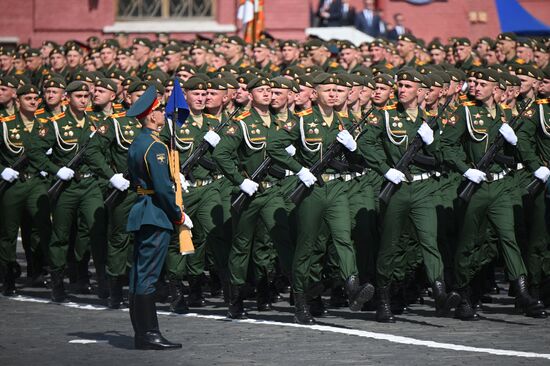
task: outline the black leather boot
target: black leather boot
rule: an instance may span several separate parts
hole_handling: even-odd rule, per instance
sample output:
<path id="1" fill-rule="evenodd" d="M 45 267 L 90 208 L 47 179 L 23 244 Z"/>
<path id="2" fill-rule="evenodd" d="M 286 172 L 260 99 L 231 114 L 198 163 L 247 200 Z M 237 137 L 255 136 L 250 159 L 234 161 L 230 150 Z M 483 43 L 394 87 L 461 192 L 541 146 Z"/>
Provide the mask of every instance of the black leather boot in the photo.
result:
<path id="1" fill-rule="evenodd" d="M 109 276 L 109 294 L 108 307 L 111 309 L 118 309 L 124 306 L 123 298 L 123 279 L 119 276 Z"/>
<path id="2" fill-rule="evenodd" d="M 52 271 L 51 274 L 51 298 L 53 302 L 64 302 L 66 298 L 66 295 L 63 282 L 63 278 L 64 276 L 63 271 Z"/>
<path id="3" fill-rule="evenodd" d="M 435 301 L 436 315 L 439 316 L 444 316 L 448 314 L 452 309 L 457 307 L 460 303 L 461 299 L 460 295 L 456 292 L 452 291 L 447 294 L 444 282 L 436 280 L 432 286 L 433 296 Z"/>
<path id="4" fill-rule="evenodd" d="M 344 288 L 338 280 L 339 283 L 333 286 L 330 291 L 330 298 L 329 302 L 331 307 L 340 308 L 345 307 L 349 305 L 348 299 L 346 296 Z"/>
<path id="5" fill-rule="evenodd" d="M 134 333 L 137 333 L 137 326 L 135 320 L 135 300 L 134 302 L 135 295 L 129 292 L 128 295 L 128 299 L 129 309 L 130 319 L 132 324 L 133 330 L 134 328 Z"/>
<path id="6" fill-rule="evenodd" d="M 105 266 L 97 267 L 96 265 L 97 286 L 96 291 L 96 295 L 101 299 L 105 299 L 109 298 L 110 292 L 108 277 L 106 273 Z"/>
<path id="7" fill-rule="evenodd" d="M 203 295 L 202 286 L 202 276 L 188 276 L 189 287 L 188 306 L 191 307 L 201 307 L 205 306 L 206 302 Z"/>
<path id="8" fill-rule="evenodd" d="M 90 283 L 88 268 L 88 260 L 83 260 L 76 263 L 77 270 L 76 275 L 76 283 L 74 286 L 74 293 L 79 294 L 93 294 L 93 289 Z"/>
<path id="9" fill-rule="evenodd" d="M 183 291 L 183 284 L 181 280 L 172 279 L 174 280 L 169 280 L 169 289 L 171 300 L 169 308 L 170 311 L 175 313 L 182 314 L 187 313 L 189 310 Z"/>
<path id="10" fill-rule="evenodd" d="M 385 286 L 383 287 L 378 287 L 376 290 L 378 294 L 378 306 L 376 312 L 376 321 L 384 323 L 395 323 L 395 318 L 391 310 L 390 303 L 390 286 Z"/>
<path id="11" fill-rule="evenodd" d="M 307 304 L 306 295 L 304 294 L 294 293 L 295 311 L 295 315 L 294 319 L 296 323 L 306 325 L 312 325 L 316 323 L 310 312 Z"/>
<path id="12" fill-rule="evenodd" d="M 400 315 L 408 311 L 408 306 L 407 301 L 405 295 L 405 284 L 402 280 L 398 282 L 393 282 L 390 288 L 390 307 L 393 314 Z"/>
<path id="13" fill-rule="evenodd" d="M 517 279 L 512 282 L 516 295 L 516 304 L 525 314 L 527 316 L 535 318 L 546 318 L 547 314 L 541 301 L 539 301 L 531 297 L 528 290 L 527 281 L 526 277 L 522 275 Z"/>
<path id="14" fill-rule="evenodd" d="M 210 296 L 215 297 L 219 297 L 222 293 L 222 284 L 220 276 L 217 271 L 213 270 L 215 269 L 210 269 L 209 277 L 209 281 L 208 281 Z"/>
<path id="15" fill-rule="evenodd" d="M 257 310 L 261 312 L 264 311 L 271 311 L 272 307 L 269 288 L 269 285 L 267 277 L 263 277 L 265 278 L 260 279 L 256 287 Z"/>
<path id="16" fill-rule="evenodd" d="M 469 287 L 463 287 L 465 288 L 458 289 L 457 292 L 460 296 L 461 300 L 459 304 L 455 310 L 455 318 L 465 321 L 475 321 L 479 320 L 479 316 L 476 312 L 471 303 L 470 298 L 470 294 Z"/>
<path id="17" fill-rule="evenodd" d="M 345 286 L 346 291 L 349 301 L 349 307 L 351 311 L 360 311 L 364 304 L 372 298 L 374 294 L 374 289 L 373 285 L 369 283 L 365 283 L 364 285 L 360 285 L 358 276 L 352 275 L 346 279 Z"/>
<path id="18" fill-rule="evenodd" d="M 16 294 L 16 288 L 15 283 L 17 276 L 16 262 L 10 262 L 5 266 L 5 270 L 4 275 L 2 293 L 5 296 L 12 296 Z"/>
<path id="19" fill-rule="evenodd" d="M 309 307 L 310 313 L 312 316 L 317 317 L 323 317 L 327 315 L 328 315 L 328 311 L 326 308 L 321 296 L 316 296 L 318 297 L 308 299 L 307 303 Z"/>
<path id="20" fill-rule="evenodd" d="M 152 350 L 162 350 L 177 349 L 182 347 L 182 344 L 178 343 L 174 343 L 169 341 L 163 337 L 159 329 L 156 311 L 155 297 L 154 293 L 149 295 L 135 295 L 134 300 L 135 324 L 137 328 L 137 331 L 135 335 L 135 349 Z"/>
<path id="21" fill-rule="evenodd" d="M 246 319 L 247 315 L 244 309 L 243 299 L 241 296 L 242 285 L 231 285 L 230 295 L 231 295 L 230 299 L 230 303 L 228 308 L 228 312 L 227 317 L 233 319 Z"/>

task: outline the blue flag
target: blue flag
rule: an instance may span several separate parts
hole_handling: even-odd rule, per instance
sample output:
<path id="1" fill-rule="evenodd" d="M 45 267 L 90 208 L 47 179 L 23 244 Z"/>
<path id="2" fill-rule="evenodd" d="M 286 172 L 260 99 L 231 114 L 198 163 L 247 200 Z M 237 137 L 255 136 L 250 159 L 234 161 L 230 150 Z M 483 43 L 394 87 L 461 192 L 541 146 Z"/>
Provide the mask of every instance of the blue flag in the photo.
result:
<path id="1" fill-rule="evenodd" d="M 176 122 L 178 126 L 183 125 L 190 113 L 189 108 L 182 90 L 178 79 L 176 77 L 174 80 L 174 86 L 166 105 L 165 112 L 166 117 L 171 119 Z M 177 109 L 178 115 L 176 119 L 174 119 L 174 115 Z"/>

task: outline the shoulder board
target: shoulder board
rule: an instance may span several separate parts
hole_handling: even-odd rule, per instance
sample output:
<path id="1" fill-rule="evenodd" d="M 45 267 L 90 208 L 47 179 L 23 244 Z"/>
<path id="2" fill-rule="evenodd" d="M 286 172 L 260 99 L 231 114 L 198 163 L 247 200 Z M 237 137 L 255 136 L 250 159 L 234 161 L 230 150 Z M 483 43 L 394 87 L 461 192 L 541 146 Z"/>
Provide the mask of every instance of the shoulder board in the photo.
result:
<path id="1" fill-rule="evenodd" d="M 282 127 L 286 130 L 288 131 L 293 130 L 291 129 L 295 126 L 295 122 L 291 120 L 288 120 Z"/>
<path id="2" fill-rule="evenodd" d="M 299 117 L 302 117 L 310 114 L 313 113 L 313 109 L 312 108 L 308 108 L 308 109 L 298 112 L 295 114 Z"/>
<path id="3" fill-rule="evenodd" d="M 88 112 L 92 112 L 93 111 L 93 107 L 92 106 L 88 106 L 85 111 Z"/>
<path id="4" fill-rule="evenodd" d="M 48 122 L 48 118 L 44 118 L 38 117 L 37 120 L 41 123 L 46 123 Z"/>
<path id="5" fill-rule="evenodd" d="M 474 101 L 467 101 L 461 104 L 464 106 L 475 106 L 478 104 Z"/>
<path id="6" fill-rule="evenodd" d="M 21 75 L 25 74 L 25 71 L 23 70 L 16 70 L 16 75 Z"/>
<path id="7" fill-rule="evenodd" d="M 249 111 L 247 111 L 238 116 L 234 118 L 235 120 L 239 121 L 251 115 L 251 112 Z"/>
<path id="8" fill-rule="evenodd" d="M 114 105 L 113 103 L 113 108 L 116 109 L 124 109 L 124 106 L 123 105 L 119 103 L 115 103 Z"/>
<path id="9" fill-rule="evenodd" d="M 475 66 L 479 66 L 478 67 L 482 65 L 482 64 L 479 60 L 475 60 L 471 63 Z"/>
<path id="10" fill-rule="evenodd" d="M 278 71 L 281 69 L 276 65 L 272 64 L 271 66 L 270 64 L 270 70 L 274 71 Z"/>
<path id="11" fill-rule="evenodd" d="M 436 112 L 424 111 L 426 116 L 431 117 L 436 116 L 437 114 Z"/>
<path id="12" fill-rule="evenodd" d="M 212 119 L 217 119 L 215 120 L 219 119 L 215 116 L 211 114 L 204 113 L 204 115 L 202 116 Z"/>
<path id="13" fill-rule="evenodd" d="M 342 112 L 337 112 L 337 114 L 339 117 L 346 118 L 348 117 L 348 113 L 345 111 L 340 111 Z"/>
<path id="14" fill-rule="evenodd" d="M 45 68 L 42 72 L 42 75 L 48 75 L 49 73 L 50 72 L 46 69 Z"/>
<path id="15" fill-rule="evenodd" d="M 536 100 L 536 103 L 540 105 L 541 104 L 549 104 L 549 98 L 543 98 L 545 99 L 540 99 Z"/>
<path id="16" fill-rule="evenodd" d="M 393 64 L 389 63 L 387 63 L 386 62 L 385 67 L 389 69 L 393 69 L 394 68 Z"/>
<path id="17" fill-rule="evenodd" d="M 49 120 L 54 121 L 61 119 L 61 118 L 65 117 L 65 113 L 63 112 L 60 113 L 49 118 Z"/>
<path id="18" fill-rule="evenodd" d="M 415 64 L 420 66 L 425 65 L 425 62 L 423 62 L 419 60 L 415 60 Z"/>
<path id="19" fill-rule="evenodd" d="M 39 108 L 41 109 L 37 109 L 34 114 L 35 116 L 41 114 L 45 112 L 45 108 Z"/>
<path id="20" fill-rule="evenodd" d="M 508 110 L 512 108 L 508 105 L 504 103 L 501 103 L 500 106 L 503 110 Z"/>
<path id="21" fill-rule="evenodd" d="M 395 104 L 391 104 L 393 105 L 388 105 L 382 108 L 382 110 L 393 110 L 397 108 L 397 105 Z"/>
<path id="22" fill-rule="evenodd" d="M 330 62 L 328 66 L 332 68 L 335 68 L 339 66 L 339 63 L 337 62 Z"/>
<path id="23" fill-rule="evenodd" d="M 521 58 L 517 58 L 515 61 L 515 63 L 520 64 L 525 64 L 526 62 L 525 60 Z"/>
<path id="24" fill-rule="evenodd" d="M 112 114 L 108 117 L 114 118 L 117 118 L 126 116 L 126 111 L 123 111 L 118 113 Z"/>
<path id="25" fill-rule="evenodd" d="M 461 94 L 460 96 L 459 94 L 459 100 L 464 101 L 468 101 L 468 96 L 466 95 Z"/>
<path id="26" fill-rule="evenodd" d="M 156 69 L 157 67 L 157 65 L 155 63 L 151 62 L 149 64 L 148 62 L 147 68 L 152 69 Z"/>
<path id="27" fill-rule="evenodd" d="M 208 67 L 207 70 L 209 72 L 215 72 L 217 69 L 213 67 Z"/>
<path id="28" fill-rule="evenodd" d="M 7 122 L 15 120 L 16 116 L 15 114 L 7 116 L 3 118 L 1 118 L 2 123 L 3 122 Z"/>
<path id="29" fill-rule="evenodd" d="M 89 115 L 89 118 L 95 121 L 98 121 L 99 119 L 99 118 L 93 115 Z"/>
<path id="30" fill-rule="evenodd" d="M 60 103 L 64 106 L 67 106 L 69 103 L 70 102 L 66 99 L 65 99 Z"/>

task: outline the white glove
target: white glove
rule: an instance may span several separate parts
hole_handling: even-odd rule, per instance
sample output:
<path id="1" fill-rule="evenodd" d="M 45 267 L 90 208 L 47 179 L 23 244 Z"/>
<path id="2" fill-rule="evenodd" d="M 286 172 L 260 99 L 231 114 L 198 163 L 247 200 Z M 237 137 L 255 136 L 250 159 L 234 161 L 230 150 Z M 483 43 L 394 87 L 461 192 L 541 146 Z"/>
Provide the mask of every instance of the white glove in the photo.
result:
<path id="1" fill-rule="evenodd" d="M 52 147 L 51 149 L 50 147 L 46 152 L 45 154 L 48 156 L 52 155 L 53 151 Z"/>
<path id="2" fill-rule="evenodd" d="M 386 172 L 387 173 L 383 176 L 390 181 L 395 184 L 399 184 L 404 181 L 405 181 L 406 178 L 405 174 L 398 170 L 393 168 L 391 168 Z"/>
<path id="3" fill-rule="evenodd" d="M 73 178 L 75 173 L 74 172 L 72 169 L 65 167 L 63 167 L 59 169 L 59 170 L 56 174 L 58 178 L 64 181 L 68 181 L 72 179 Z"/>
<path id="4" fill-rule="evenodd" d="M 190 185 L 190 182 L 186 180 L 184 175 L 181 172 L 180 174 L 180 182 L 182 189 L 185 193 L 189 193 L 189 191 L 188 189 Z"/>
<path id="5" fill-rule="evenodd" d="M 288 154 L 288 155 L 292 157 L 293 156 L 296 154 L 296 147 L 295 149 L 294 145 L 290 145 L 286 147 L 285 150 Z"/>
<path id="6" fill-rule="evenodd" d="M 109 181 L 113 187 L 120 191 L 124 191 L 128 189 L 130 185 L 130 181 L 124 178 L 122 173 L 117 173 L 119 174 L 114 174 L 110 179 Z"/>
<path id="7" fill-rule="evenodd" d="M 550 176 L 550 169 L 544 166 L 540 166 L 534 173 L 534 176 L 544 182 L 545 184 Z"/>
<path id="8" fill-rule="evenodd" d="M 481 183 L 481 182 L 486 180 L 486 174 L 483 172 L 479 170 L 475 169 L 469 169 L 462 175 L 471 181 L 477 184 Z"/>
<path id="9" fill-rule="evenodd" d="M 251 196 L 258 190 L 259 184 L 249 179 L 245 179 L 241 184 L 239 187 L 241 190 L 250 196 Z"/>
<path id="10" fill-rule="evenodd" d="M 420 136 L 426 145 L 430 145 L 434 140 L 434 132 L 425 122 L 421 124 L 421 125 L 417 132 Z"/>
<path id="11" fill-rule="evenodd" d="M 184 220 L 183 225 L 187 227 L 188 229 L 192 229 L 193 227 L 193 223 L 190 217 L 184 212 L 183 214 L 184 216 Z"/>
<path id="12" fill-rule="evenodd" d="M 338 133 L 337 137 L 337 141 L 344 145 L 348 150 L 354 152 L 357 148 L 357 144 L 350 133 L 346 130 L 343 130 Z"/>
<path id="13" fill-rule="evenodd" d="M 518 139 L 513 129 L 507 124 L 503 124 L 500 128 L 499 131 L 500 133 L 508 143 L 515 146 L 517 143 Z"/>
<path id="14" fill-rule="evenodd" d="M 208 142 L 211 146 L 215 148 L 218 143 L 219 143 L 221 139 L 219 135 L 215 132 L 211 130 L 204 135 L 204 140 Z"/>
<path id="15" fill-rule="evenodd" d="M 45 178 L 49 175 L 46 171 L 40 171 L 40 175 Z"/>
<path id="16" fill-rule="evenodd" d="M 8 167 L 4 169 L 1 174 L 2 179 L 10 183 L 19 178 L 19 172 Z"/>
<path id="17" fill-rule="evenodd" d="M 305 187 L 311 187 L 317 180 L 317 178 L 312 174 L 308 168 L 302 167 L 300 171 L 296 174 L 302 182 L 307 186 Z"/>

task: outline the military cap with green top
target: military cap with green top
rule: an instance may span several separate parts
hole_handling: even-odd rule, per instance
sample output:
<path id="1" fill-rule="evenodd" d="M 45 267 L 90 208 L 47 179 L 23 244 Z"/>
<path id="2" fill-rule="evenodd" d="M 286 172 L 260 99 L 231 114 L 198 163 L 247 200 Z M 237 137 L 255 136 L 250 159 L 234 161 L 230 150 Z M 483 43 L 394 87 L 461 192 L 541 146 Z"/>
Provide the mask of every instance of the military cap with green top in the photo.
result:
<path id="1" fill-rule="evenodd" d="M 137 80 L 139 81 L 135 81 L 129 85 L 127 92 L 130 94 L 131 94 L 138 91 L 144 91 L 148 89 L 149 88 L 149 84 L 143 81 Z"/>
<path id="2" fill-rule="evenodd" d="M 295 79 L 297 83 L 301 86 L 312 88 L 316 87 L 313 79 L 310 75 L 302 75 Z"/>
<path id="3" fill-rule="evenodd" d="M 181 79 L 177 78 L 169 78 L 171 79 L 167 79 L 163 84 L 163 86 L 166 88 L 175 86 L 174 85 L 175 79 L 179 81 L 180 87 L 184 88 L 183 87 L 183 81 Z"/>
<path id="4" fill-rule="evenodd" d="M 17 96 L 20 96 L 30 94 L 39 94 L 39 91 L 37 87 L 31 84 L 27 84 L 27 85 L 20 86 L 17 90 Z"/>
<path id="5" fill-rule="evenodd" d="M 118 88 L 116 83 L 112 80 L 107 78 L 101 78 L 95 82 L 95 86 L 98 87 L 100 87 L 111 91 L 115 93 L 116 93 Z"/>
<path id="6" fill-rule="evenodd" d="M 44 82 L 43 87 L 45 89 L 49 88 L 53 88 L 66 89 L 67 84 L 66 83 L 63 79 L 59 78 L 52 78 Z"/>
<path id="7" fill-rule="evenodd" d="M 515 74 L 519 76 L 520 75 L 522 75 L 537 79 L 537 80 L 541 81 L 544 79 L 544 75 L 542 71 L 532 65 L 522 65 L 520 66 L 516 66 L 515 70 Z"/>
<path id="8" fill-rule="evenodd" d="M 123 87 L 124 86 L 129 86 L 133 83 L 142 81 L 141 80 L 141 79 L 135 76 L 131 76 L 127 78 L 122 82 Z"/>
<path id="9" fill-rule="evenodd" d="M 86 82 L 82 81 L 72 81 L 72 82 L 68 84 L 66 88 L 66 92 L 69 93 L 85 91 L 89 92 L 90 88 Z"/>
<path id="10" fill-rule="evenodd" d="M 207 82 L 201 78 L 194 76 L 183 82 L 182 88 L 188 90 L 206 90 L 208 89 Z"/>
<path id="11" fill-rule="evenodd" d="M 95 76 L 89 72 L 87 71 L 79 71 L 74 75 L 73 80 L 78 81 L 95 82 Z"/>
<path id="12" fill-rule="evenodd" d="M 517 42 L 517 36 L 515 33 L 509 32 L 503 32 L 505 33 L 501 33 L 497 36 L 497 40 L 503 40 Z"/>
<path id="13" fill-rule="evenodd" d="M 505 81 L 507 86 L 521 86 L 521 79 L 518 78 L 518 77 L 507 72 L 504 72 L 500 74 L 500 78 L 504 80 Z"/>
<path id="14" fill-rule="evenodd" d="M 285 47 L 292 47 L 297 48 L 299 47 L 299 43 L 295 40 L 285 40 L 280 43 L 280 47 L 281 49 Z"/>
<path id="15" fill-rule="evenodd" d="M 114 50 L 117 50 L 120 46 L 117 40 L 115 39 L 107 39 L 103 41 L 99 47 L 99 50 L 101 50 L 105 48 L 110 48 Z"/>
<path id="16" fill-rule="evenodd" d="M 247 85 L 247 90 L 250 91 L 256 88 L 267 86 L 270 86 L 270 81 L 268 78 L 264 77 L 256 77 L 256 78 L 250 81 Z"/>
<path id="17" fill-rule="evenodd" d="M 238 80 L 234 77 L 232 76 L 229 76 L 222 78 L 226 81 L 228 89 L 238 89 L 240 88 Z"/>
<path id="18" fill-rule="evenodd" d="M 39 57 L 41 54 L 39 49 L 29 48 L 23 53 L 23 57 L 26 58 L 35 57 Z"/>
<path id="19" fill-rule="evenodd" d="M 418 39 L 413 35 L 409 33 L 406 33 L 398 36 L 398 41 L 403 41 L 415 43 L 418 43 Z"/>
<path id="20" fill-rule="evenodd" d="M 215 78 L 208 80 L 206 84 L 207 88 L 207 89 L 220 90 L 225 90 L 229 89 L 227 81 L 225 78 Z"/>
<path id="21" fill-rule="evenodd" d="M 137 44 L 140 45 L 153 49 L 153 42 L 147 38 L 136 38 L 133 40 L 133 44 Z"/>
<path id="22" fill-rule="evenodd" d="M 294 85 L 293 80 L 287 78 L 282 76 L 279 76 L 272 79 L 271 78 L 270 84 L 272 88 L 281 89 L 285 89 L 290 90 L 295 92 L 299 92 L 299 88 L 297 91 L 296 89 L 296 85 Z"/>
<path id="23" fill-rule="evenodd" d="M 238 80 L 239 84 L 247 84 L 256 78 L 257 78 L 256 75 L 252 74 L 242 74 L 237 77 L 237 82 Z"/>
<path id="24" fill-rule="evenodd" d="M 0 79 L 0 86 L 2 86 L 17 89 L 19 86 L 19 81 L 16 77 L 8 75 L 5 76 L 1 78 Z"/>
<path id="25" fill-rule="evenodd" d="M 386 85 L 392 87 L 395 85 L 395 81 L 393 77 L 387 74 L 379 74 L 374 77 L 375 84 L 381 84 Z"/>
<path id="26" fill-rule="evenodd" d="M 295 65 L 294 66 L 290 66 L 285 69 L 282 73 L 282 75 L 291 76 L 289 77 L 295 78 L 301 75 L 305 74 L 305 73 L 304 69 L 299 66 Z"/>
<path id="27" fill-rule="evenodd" d="M 246 44 L 246 43 L 241 37 L 237 36 L 234 35 L 234 36 L 225 37 L 224 42 L 239 45 L 245 48 Z"/>
<path id="28" fill-rule="evenodd" d="M 134 54 L 133 53 L 131 48 L 122 48 L 117 51 L 117 55 L 125 55 L 129 57 L 130 57 Z"/>
<path id="29" fill-rule="evenodd" d="M 167 45 L 163 50 L 163 55 L 170 55 L 177 54 L 181 52 L 181 48 L 179 46 L 173 45 Z"/>
<path id="30" fill-rule="evenodd" d="M 487 68 L 482 68 L 477 71 L 476 76 L 475 74 L 476 79 L 492 82 L 498 83 L 500 78 L 499 76 L 499 72 L 496 72 L 498 71 Z"/>

